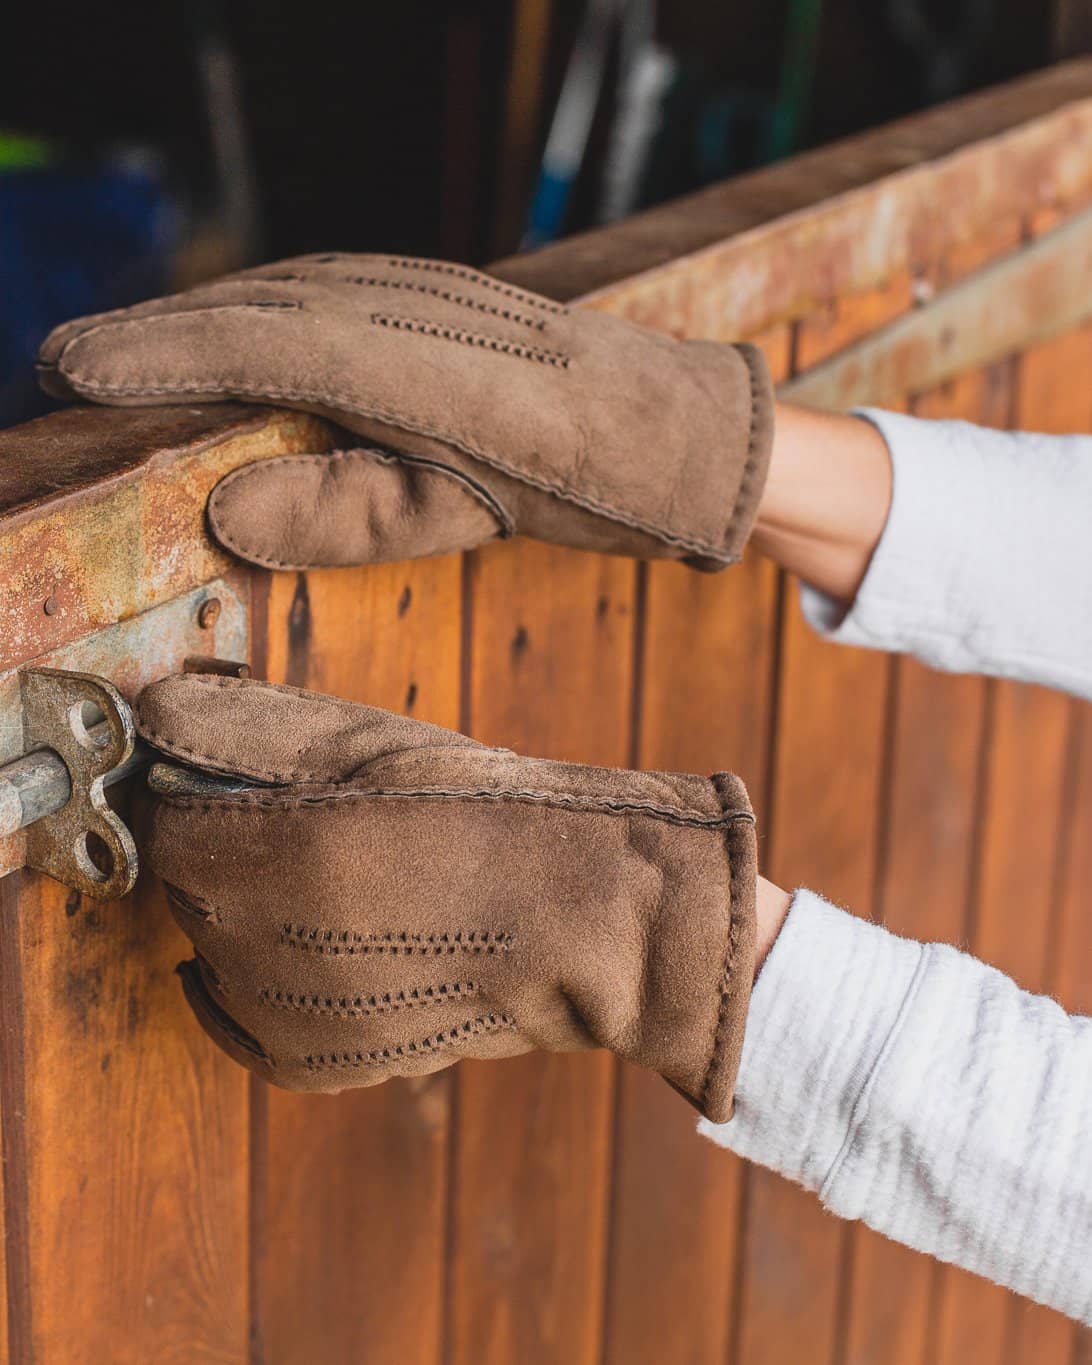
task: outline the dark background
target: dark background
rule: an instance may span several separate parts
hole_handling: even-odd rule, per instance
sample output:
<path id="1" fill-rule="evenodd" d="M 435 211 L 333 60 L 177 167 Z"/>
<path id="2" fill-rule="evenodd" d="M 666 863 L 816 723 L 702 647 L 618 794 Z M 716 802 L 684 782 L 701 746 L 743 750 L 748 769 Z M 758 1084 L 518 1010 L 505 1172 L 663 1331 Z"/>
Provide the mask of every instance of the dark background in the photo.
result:
<path id="1" fill-rule="evenodd" d="M 106 5 L 12 5 L 0 65 L 0 130 L 50 138 L 49 168 L 0 172 L 0 286 L 8 300 L 0 318 L 10 335 L 0 354 L 0 423 L 16 420 L 36 404 L 26 380 L 32 346 L 51 322 L 252 262 L 316 249 L 383 250 L 485 261 L 518 249 L 547 133 L 586 0 L 479 0 L 475 3 L 264 0 L 165 4 L 116 0 Z M 1000 81 L 1086 47 L 1090 0 L 660 0 L 656 37 L 678 58 L 686 92 L 673 107 L 674 130 L 641 197 L 648 203 L 770 159 L 772 151 L 747 120 L 768 114 L 785 86 L 791 25 L 811 13 L 816 33 L 797 53 L 799 117 L 784 152 L 806 147 L 906 114 L 940 98 Z M 67 177 L 81 177 L 84 192 L 104 165 L 140 168 L 141 190 L 169 212 L 147 228 L 143 199 L 111 245 L 117 196 L 106 194 L 98 253 L 86 260 L 94 215 L 79 198 L 66 202 Z M 568 232 L 593 222 L 601 199 L 602 167 L 615 104 L 618 43 L 613 44 L 589 147 L 560 228 Z M 713 113 L 699 153 L 695 120 Z"/>

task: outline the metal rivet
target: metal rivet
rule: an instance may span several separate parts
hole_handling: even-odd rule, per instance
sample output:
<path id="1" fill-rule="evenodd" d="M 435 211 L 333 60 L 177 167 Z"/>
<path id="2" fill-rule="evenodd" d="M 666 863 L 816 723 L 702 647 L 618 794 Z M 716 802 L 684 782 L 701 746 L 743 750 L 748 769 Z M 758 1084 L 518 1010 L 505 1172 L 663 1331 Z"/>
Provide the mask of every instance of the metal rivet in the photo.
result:
<path id="1" fill-rule="evenodd" d="M 55 614 L 58 609 L 58 603 L 56 597 L 51 595 L 45 601 L 43 605 L 44 613 L 48 616 Z"/>
<path id="2" fill-rule="evenodd" d="M 198 611 L 197 620 L 200 629 L 210 629 L 216 624 L 221 612 L 221 601 L 216 598 L 209 598 L 202 603 Z"/>

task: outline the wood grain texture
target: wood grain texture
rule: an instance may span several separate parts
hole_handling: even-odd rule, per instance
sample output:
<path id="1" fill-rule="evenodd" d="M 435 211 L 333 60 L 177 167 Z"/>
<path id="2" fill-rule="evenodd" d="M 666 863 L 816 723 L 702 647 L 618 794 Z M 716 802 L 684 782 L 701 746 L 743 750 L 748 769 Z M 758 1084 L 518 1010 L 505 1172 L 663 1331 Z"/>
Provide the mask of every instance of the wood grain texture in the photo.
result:
<path id="1" fill-rule="evenodd" d="M 449 1358 L 453 1365 L 496 1365 L 598 1361 L 601 1352 L 614 1064 L 609 1055 L 531 1055 L 496 1064 L 463 1063 L 458 1074 L 458 1123 L 453 1165 L 453 1255 L 449 1296 Z M 624 766 L 630 742 L 635 566 L 630 563 L 522 542 L 492 546 L 472 557 L 468 724 L 474 737 L 534 755 Z"/>
<path id="2" fill-rule="evenodd" d="M 378 1365 L 439 1360 L 445 1268 L 446 1153 L 450 1135 L 450 1071 L 319 1098 L 267 1090 L 265 1148 L 261 1171 L 264 1218 L 256 1227 L 256 1337 L 267 1365 L 308 1365 L 317 1360 Z M 268 610 L 268 673 L 271 678 L 383 707 L 454 728 L 459 721 L 460 562 L 454 559 L 273 577 Z"/>
<path id="3" fill-rule="evenodd" d="M 247 1158 L 246 1079 L 207 1039 L 187 1009 L 173 972 L 176 963 L 190 954 L 157 887 L 145 884 L 123 902 L 94 903 L 39 875 L 15 874 L 22 878 L 19 905 L 27 1149 L 27 1211 L 30 1322 L 25 1352 L 38 1365 L 139 1365 L 201 1361 L 241 1365 L 247 1358 L 246 1260 Z"/>
<path id="4" fill-rule="evenodd" d="M 268 1365 L 510 1365 L 735 1362 L 739 1365 L 1075 1365 L 1092 1351 L 1064 1319 L 825 1216 L 816 1200 L 698 1140 L 690 1111 L 654 1076 L 617 1069 L 604 1055 L 524 1058 L 317 1100 L 264 1090 L 221 1058 L 186 1012 L 170 969 L 188 950 L 152 891 L 121 905 L 94 908 L 28 875 L 0 880 L 0 1127 L 4 1158 L 0 1258 L 8 1302 L 0 1343 L 12 1365 L 151 1362 Z M 741 771 L 759 809 L 762 868 L 788 887 L 802 881 L 913 936 L 964 941 L 1024 982 L 1092 1011 L 1089 915 L 1092 724 L 1087 706 L 1031 689 L 953 677 L 820 642 L 802 622 L 791 586 L 757 560 L 715 578 L 514 542 L 459 561 L 254 579 L 266 640 L 254 662 L 270 676 L 470 729 L 485 741 L 578 761 Z M 777 374 L 814 365 L 1068 217 L 1092 188 L 1092 63 L 1082 63 L 761 173 L 507 267 L 523 283 L 568 297 L 594 283 L 596 304 L 680 334 L 727 338 L 741 327 L 763 344 Z M 164 413 L 75 412 L 0 443 L 1 560 L 38 641 L 52 630 L 78 634 L 208 576 L 223 561 L 203 536 L 203 500 L 222 467 L 330 440 L 317 420 L 232 409 Z M 1080 333 L 921 397 L 918 412 L 1059 430 L 1092 429 L 1092 333 Z M 67 561 L 92 565 L 65 620 L 40 615 L 40 574 L 52 569 L 50 512 L 63 512 Z"/>
<path id="5" fill-rule="evenodd" d="M 663 1363 L 724 1361 L 733 1327 L 742 1166 L 735 1157 L 697 1138 L 693 1112 L 655 1076 L 630 1068 L 621 1069 L 616 1131 L 615 1194 L 611 1232 L 612 1254 L 606 1313 L 607 1362 L 619 1365 L 641 1359 L 652 1340 Z M 727 768 L 743 776 L 758 816 L 762 843 L 778 613 L 778 576 L 771 563 L 749 554 L 741 566 L 709 577 L 672 564 L 649 564 L 644 597 L 637 740 L 633 761 L 640 767 L 705 773 Z M 784 329 L 756 340 L 763 345 L 775 379 L 788 371 L 788 335 Z"/>
<path id="6" fill-rule="evenodd" d="M 30 1356 L 29 1324 L 30 1320 L 28 1220 L 24 1083 L 23 1079 L 22 958 L 18 911 L 19 877 L 0 878 L 0 1177 L 0 1200 L 3 1206 L 3 1247 L 0 1258 L 3 1270 L 4 1306 L 0 1336 L 5 1356 L 16 1361 Z"/>
<path id="7" fill-rule="evenodd" d="M 774 882 L 789 889 L 806 884 L 862 914 L 870 913 L 878 849 L 879 819 L 883 789 L 890 662 L 879 654 L 827 645 L 807 627 L 796 603 L 796 584 L 787 586 L 781 630 L 777 709 L 766 820 L 769 841 L 765 870 Z M 740 1270 L 739 1318 L 734 1340 L 735 1360 L 773 1365 L 788 1360 L 837 1361 L 843 1349 L 853 1243 L 851 1231 L 824 1212 L 814 1197 L 767 1171 L 753 1167 L 747 1177 Z M 817 364 L 910 304 L 906 277 L 896 273 L 884 290 L 872 289 L 839 301 L 836 319 L 825 313 L 798 326 L 795 339 L 795 363 Z"/>
<path id="8" fill-rule="evenodd" d="M 697 1137 L 693 1112 L 655 1076 L 625 1068 L 620 1084 L 610 1289 L 607 1308 L 608 1362 L 639 1361 L 651 1340 L 664 1363 L 724 1361 L 732 1329 L 742 1167 L 733 1156 Z M 727 768 L 744 776 L 762 828 L 778 602 L 776 574 L 770 564 L 750 556 L 743 566 L 709 578 L 675 565 L 649 566 L 638 760 L 639 766 L 706 773 Z"/>
<path id="9" fill-rule="evenodd" d="M 5 1217 L 4 1181 L 0 1178 L 0 1284 L 5 1290 L 3 1310 L 0 1314 L 0 1365 L 9 1365 L 10 1358 L 8 1345 L 7 1300 L 6 1288 L 7 1283 L 6 1243 L 7 1233 Z M 0 1088 L 0 1154 L 3 1150 L 3 1094 Z M 0 913 L 4 913 L 1 905 Z"/>

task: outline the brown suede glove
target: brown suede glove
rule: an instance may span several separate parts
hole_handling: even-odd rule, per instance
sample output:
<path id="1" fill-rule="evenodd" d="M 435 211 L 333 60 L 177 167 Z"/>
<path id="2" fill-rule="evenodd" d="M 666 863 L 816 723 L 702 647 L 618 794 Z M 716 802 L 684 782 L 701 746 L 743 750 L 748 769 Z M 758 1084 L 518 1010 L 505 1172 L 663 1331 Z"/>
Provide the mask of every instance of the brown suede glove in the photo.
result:
<path id="1" fill-rule="evenodd" d="M 713 1121 L 729 1118 L 754 965 L 755 829 L 747 794 L 738 777 L 629 772 L 523 758 L 429 724 L 288 687 L 197 674 L 168 677 L 145 690 L 137 708 L 140 731 L 153 745 L 200 771 L 162 770 L 141 840 L 150 864 L 166 881 L 175 915 L 198 955 L 180 968 L 187 996 L 205 1030 L 233 1057 L 272 1083 L 299 1090 L 334 1090 L 436 1071 L 464 1057 L 505 1057 L 537 1048 L 564 1051 L 601 1047 L 658 1072 Z M 258 787 L 209 782 L 208 773 L 235 775 Z"/>
<path id="2" fill-rule="evenodd" d="M 330 416 L 368 444 L 330 454 L 282 457 L 235 470 L 214 491 L 208 508 L 212 531 L 225 547 L 248 561 L 279 569 L 378 562 L 465 549 L 516 532 L 565 545 L 642 557 L 680 559 L 706 570 L 737 561 L 757 513 L 772 442 L 772 394 L 761 352 L 752 347 L 677 340 L 596 311 L 573 310 L 464 267 L 435 261 L 364 255 L 318 255 L 257 268 L 163 300 L 66 323 L 41 346 L 39 373 L 48 392 L 122 405 L 249 397 Z"/>

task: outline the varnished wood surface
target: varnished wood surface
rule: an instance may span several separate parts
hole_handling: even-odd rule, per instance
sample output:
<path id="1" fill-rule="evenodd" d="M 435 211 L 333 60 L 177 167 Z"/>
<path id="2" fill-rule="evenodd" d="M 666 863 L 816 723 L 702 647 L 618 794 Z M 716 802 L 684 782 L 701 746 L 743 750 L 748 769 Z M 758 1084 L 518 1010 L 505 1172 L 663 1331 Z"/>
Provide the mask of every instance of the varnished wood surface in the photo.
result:
<path id="1" fill-rule="evenodd" d="M 223 1059 L 188 1016 L 170 969 L 187 951 L 153 886 L 120 905 L 95 906 L 26 874 L 0 880 L 1 1361 L 19 1365 L 1073 1365 L 1088 1341 L 1058 1316 L 826 1216 L 811 1197 L 700 1142 L 690 1110 L 653 1077 L 619 1067 L 604 1055 L 471 1063 L 415 1083 L 296 1098 L 264 1089 Z M 558 758 L 711 772 L 731 767 L 746 776 L 759 814 L 762 868 L 785 884 L 809 883 L 858 912 L 920 937 L 968 945 L 1031 987 L 1092 1010 L 1092 932 L 1087 911 L 1092 767 L 1088 706 L 1030 687 L 936 674 L 910 661 L 825 645 L 803 623 L 794 584 L 750 555 L 741 568 L 712 577 L 517 542 L 464 557 L 338 572 L 250 576 L 255 670 L 268 676 L 458 726 L 491 743 Z M 866 270 L 826 271 L 832 238 L 819 228 L 847 211 L 832 155 L 779 167 L 768 202 L 755 204 L 767 245 L 792 239 L 794 279 L 812 275 L 808 298 L 772 281 L 764 314 L 749 293 L 750 331 L 781 378 L 815 366 L 1078 211 L 1085 144 L 1085 66 L 1040 76 L 975 109 L 924 116 L 846 169 L 855 193 L 906 192 L 899 138 L 926 185 L 982 178 L 946 237 L 942 212 L 925 262 L 906 257 L 906 239 L 875 240 Z M 39 581 L 15 573 L 16 537 L 82 527 L 71 545 L 93 545 L 161 508 L 161 550 L 173 535 L 177 577 L 134 587 L 119 612 L 171 594 L 223 565 L 202 535 L 202 500 L 218 470 L 337 438 L 315 421 L 223 407 L 190 414 L 81 412 L 0 437 L 0 593 Z M 741 186 L 710 192 L 692 233 L 713 232 L 723 249 L 664 234 L 654 249 L 668 262 L 627 276 L 649 258 L 657 222 L 630 228 L 647 257 L 618 255 L 595 304 L 657 321 L 679 335 L 733 337 L 739 316 L 725 301 L 747 252 L 732 243 Z M 1087 432 L 1092 333 L 1082 330 L 924 392 L 909 383 L 900 404 L 921 415 Z M 585 278 L 587 242 L 519 264 L 527 284 L 564 291 Z M 1044 206 L 1041 186 L 997 185 L 998 145 L 1048 170 L 1059 202 Z M 101 623 L 108 599 L 83 583 L 86 620 Z"/>

